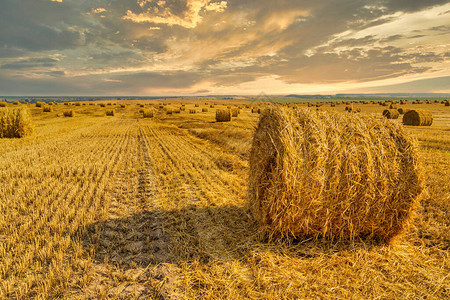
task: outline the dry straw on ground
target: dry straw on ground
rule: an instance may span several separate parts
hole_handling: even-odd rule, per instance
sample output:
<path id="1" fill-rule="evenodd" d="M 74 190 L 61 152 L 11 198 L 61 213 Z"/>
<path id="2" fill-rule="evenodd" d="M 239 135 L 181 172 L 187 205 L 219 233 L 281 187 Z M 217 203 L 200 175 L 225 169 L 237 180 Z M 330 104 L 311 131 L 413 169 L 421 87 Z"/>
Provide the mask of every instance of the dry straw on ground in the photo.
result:
<path id="1" fill-rule="evenodd" d="M 30 115 L 27 109 L 18 109 L 2 108 L 0 111 L 0 138 L 20 138 L 29 135 L 33 132 L 33 123 Z"/>
<path id="2" fill-rule="evenodd" d="M 264 110 L 255 133 L 250 158 L 249 196 L 251 209 L 261 226 L 262 230 L 268 238 L 275 239 L 288 237 L 301 238 L 324 238 L 333 240 L 352 239 L 359 237 L 387 242 L 406 228 L 423 187 L 418 158 L 414 142 L 400 126 L 390 121 L 354 115 L 279 108 Z"/>
<path id="3" fill-rule="evenodd" d="M 388 119 L 397 119 L 399 116 L 399 111 L 396 109 L 387 109 L 383 111 L 382 114 L 384 116 Z"/>
<path id="4" fill-rule="evenodd" d="M 216 112 L 216 122 L 228 122 L 232 120 L 232 114 L 230 110 L 228 109 L 217 109 Z"/>
<path id="5" fill-rule="evenodd" d="M 430 111 L 418 110 L 411 110 L 407 112 L 406 112 L 403 117 L 403 125 L 422 126 L 431 126 L 433 119 L 432 113 Z"/>

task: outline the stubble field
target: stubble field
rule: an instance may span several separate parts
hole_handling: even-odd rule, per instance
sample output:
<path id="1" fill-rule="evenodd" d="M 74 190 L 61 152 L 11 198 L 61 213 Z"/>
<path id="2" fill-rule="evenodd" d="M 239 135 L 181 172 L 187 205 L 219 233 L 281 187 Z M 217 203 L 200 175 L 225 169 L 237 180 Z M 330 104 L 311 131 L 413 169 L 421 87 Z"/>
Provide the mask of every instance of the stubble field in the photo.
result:
<path id="1" fill-rule="evenodd" d="M 44 113 L 41 108 L 28 105 L 33 117 L 35 128 L 34 135 L 20 139 L 0 139 L 0 298 L 129 299 L 196 299 L 291 299 L 295 298 L 364 299 L 372 298 L 435 299 L 450 298 L 450 108 L 440 104 L 407 104 L 402 107 L 427 109 L 433 112 L 434 122 L 431 127 L 407 127 L 408 131 L 418 139 L 421 158 L 426 177 L 426 188 L 411 229 L 389 246 L 372 244 L 367 241 L 337 242 L 322 241 L 270 242 L 260 239 L 257 225 L 247 207 L 248 158 L 253 134 L 259 115 L 251 112 L 251 107 L 263 105 L 241 102 L 241 114 L 230 122 L 216 123 L 215 109 L 238 105 L 234 101 L 185 101 L 185 111 L 167 114 L 167 110 L 180 108 L 181 101 L 159 106 L 162 101 L 140 101 L 144 108 L 131 101 L 122 109 L 117 105 L 54 105 L 54 111 Z M 361 109 L 361 114 L 374 114 L 380 117 L 384 107 L 373 104 L 352 104 Z M 155 118 L 142 118 L 139 109 L 155 109 Z M 333 110 L 345 113 L 345 105 L 336 106 L 324 105 L 320 110 Z M 75 117 L 62 117 L 69 108 L 75 112 Z M 116 116 L 106 116 L 106 111 L 113 108 Z"/>

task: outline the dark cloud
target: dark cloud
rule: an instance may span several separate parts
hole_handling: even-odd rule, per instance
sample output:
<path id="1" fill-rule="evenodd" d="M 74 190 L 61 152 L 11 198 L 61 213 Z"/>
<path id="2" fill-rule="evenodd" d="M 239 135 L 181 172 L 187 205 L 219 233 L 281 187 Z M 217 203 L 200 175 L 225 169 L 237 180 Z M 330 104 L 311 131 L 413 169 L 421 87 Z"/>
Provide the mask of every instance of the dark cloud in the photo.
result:
<path id="1" fill-rule="evenodd" d="M 381 5 L 385 6 L 391 11 L 397 12 L 398 11 L 409 12 L 413 12 L 418 11 L 434 6 L 446 4 L 449 2 L 446 0 L 385 0 L 383 1 L 379 1 Z M 376 2 L 378 1 L 373 1 Z"/>
<path id="2" fill-rule="evenodd" d="M 76 47 L 83 44 L 82 37 L 82 31 L 74 28 L 73 26 L 83 26 L 82 22 L 73 17 L 79 15 L 79 11 L 75 8 L 57 2 L 25 0 L 18 1 L 12 0 L 2 0 L 0 15 L 0 47 L 15 47 L 26 50 L 33 51 L 51 50 L 56 49 L 58 50 Z M 67 23 L 71 21 L 75 23 Z"/>
<path id="3" fill-rule="evenodd" d="M 210 83 L 209 92 L 215 87 L 232 86 L 275 75 L 285 82 L 313 84 L 368 81 L 433 71 L 431 65 L 449 60 L 447 55 L 429 50 L 400 48 L 400 44 L 412 39 L 419 44 L 428 34 L 444 39 L 450 30 L 447 23 L 412 31 L 405 27 L 382 36 L 374 32 L 363 36 L 339 35 L 346 32 L 355 32 L 391 22 L 399 17 L 395 13 L 411 13 L 448 3 L 440 0 L 325 0 L 321 1 L 303 0 L 227 0 L 226 9 L 208 10 L 204 4 L 199 11 L 193 11 L 186 0 L 147 1 L 129 0 L 116 1 L 102 0 L 65 0 L 61 3 L 44 0 L 2 0 L 0 12 L 0 69 L 4 70 L 0 87 L 0 93 L 41 93 L 134 94 L 153 89 L 198 89 L 196 85 L 206 82 Z M 149 22 L 139 22 L 128 17 L 128 10 L 136 16 L 142 13 L 173 19 L 171 21 L 151 18 Z M 20 76 L 26 71 L 36 75 L 33 79 Z M 118 74 L 113 72 L 133 69 L 141 71 Z"/>
<path id="4" fill-rule="evenodd" d="M 16 70 L 33 68 L 42 67 L 46 68 L 49 67 L 53 67 L 57 61 L 57 60 L 50 58 L 31 58 L 33 59 L 28 59 L 15 61 L 13 62 L 0 65 L 0 68 L 5 69 L 14 69 Z"/>
<path id="5" fill-rule="evenodd" d="M 66 75 L 65 74 L 65 72 L 63 71 L 51 71 L 49 72 L 45 72 L 45 74 L 52 76 L 58 77 Z"/>

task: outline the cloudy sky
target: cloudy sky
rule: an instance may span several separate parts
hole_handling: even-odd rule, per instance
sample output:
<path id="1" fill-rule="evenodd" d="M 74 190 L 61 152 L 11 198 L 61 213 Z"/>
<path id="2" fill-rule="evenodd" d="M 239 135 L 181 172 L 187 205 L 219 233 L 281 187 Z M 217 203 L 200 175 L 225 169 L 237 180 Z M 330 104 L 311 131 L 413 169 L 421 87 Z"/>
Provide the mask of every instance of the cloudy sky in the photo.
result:
<path id="1" fill-rule="evenodd" d="M 195 95 L 218 94 L 258 94 L 263 91 L 268 94 L 367 92 L 450 92 L 450 2 L 438 0 L 218 0 L 0 0 L 0 95 Z"/>

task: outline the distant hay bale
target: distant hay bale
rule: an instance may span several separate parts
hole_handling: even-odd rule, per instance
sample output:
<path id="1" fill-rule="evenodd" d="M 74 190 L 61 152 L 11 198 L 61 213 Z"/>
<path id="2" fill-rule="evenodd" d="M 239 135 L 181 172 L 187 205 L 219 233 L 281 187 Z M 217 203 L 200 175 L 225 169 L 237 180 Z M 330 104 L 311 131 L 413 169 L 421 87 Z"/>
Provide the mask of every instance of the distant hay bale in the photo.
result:
<path id="1" fill-rule="evenodd" d="M 102 103 L 98 104 L 101 105 L 99 106 L 103 108 L 106 107 L 106 104 Z"/>
<path id="2" fill-rule="evenodd" d="M 152 118 L 154 117 L 154 113 L 153 110 L 143 110 L 143 118 Z"/>
<path id="3" fill-rule="evenodd" d="M 397 119 L 399 116 L 399 111 L 396 109 L 385 109 L 382 113 L 382 115 L 388 119 Z"/>
<path id="4" fill-rule="evenodd" d="M 227 109 L 217 109 L 216 112 L 216 118 L 215 116 L 216 122 L 228 122 L 232 120 L 232 115 L 231 110 Z"/>
<path id="5" fill-rule="evenodd" d="M 447 101 L 443 104 L 446 106 L 450 106 L 450 102 L 448 101 Z"/>
<path id="6" fill-rule="evenodd" d="M 398 110 L 399 114 L 403 115 L 404 114 L 409 111 L 409 109 L 403 108 L 399 108 Z"/>
<path id="7" fill-rule="evenodd" d="M 391 105 L 390 103 L 389 109 L 397 109 L 397 106 L 396 105 L 392 103 Z"/>
<path id="8" fill-rule="evenodd" d="M 43 107 L 44 104 L 41 102 L 37 102 L 36 101 L 35 106 L 39 108 Z"/>
<path id="9" fill-rule="evenodd" d="M 210 108 L 214 108 L 215 106 L 214 105 L 210 105 Z"/>
<path id="10" fill-rule="evenodd" d="M 418 197 L 423 188 L 423 179 L 418 164 L 419 160 L 414 141 L 402 127 L 393 122 L 365 116 L 327 112 L 318 112 L 302 109 L 293 110 L 280 108 L 264 110 L 254 135 L 250 157 L 249 196 L 249 206 L 266 237 L 270 239 L 291 238 L 323 238 L 333 240 L 351 240 L 357 237 L 388 242 L 408 226 L 412 213 L 418 202 Z"/>
<path id="11" fill-rule="evenodd" d="M 208 109 L 206 108 L 202 108 L 202 112 L 208 112 Z"/>
<path id="12" fill-rule="evenodd" d="M 232 112 L 232 117 L 238 117 L 238 116 L 240 113 L 240 109 L 238 108 L 234 108 L 230 111 Z"/>
<path id="13" fill-rule="evenodd" d="M 407 112 L 406 112 L 403 117 L 403 125 L 420 126 L 431 126 L 433 121 L 433 117 L 431 112 L 430 111 L 418 110 L 411 110 Z"/>
<path id="14" fill-rule="evenodd" d="M 0 107 L 6 107 L 7 105 L 7 103 L 5 102 L 0 102 Z"/>
<path id="15" fill-rule="evenodd" d="M 168 115 L 172 115 L 173 111 L 172 109 L 166 109 L 166 114 Z"/>
<path id="16" fill-rule="evenodd" d="M 251 111 L 253 113 L 257 113 L 258 111 L 258 109 L 256 108 L 252 108 Z"/>
<path id="17" fill-rule="evenodd" d="M 189 114 L 195 114 L 196 112 L 196 110 L 194 109 L 189 109 Z"/>
<path id="18" fill-rule="evenodd" d="M 33 130 L 33 123 L 30 114 L 28 110 L 23 108 L 13 108 L 15 109 L 7 108 L 2 108 L 0 111 L 0 138 L 21 138 L 28 135 L 32 134 Z"/>
<path id="19" fill-rule="evenodd" d="M 185 111 L 186 110 L 185 106 L 181 106 L 183 107 L 180 107 L 180 111 Z"/>
<path id="20" fill-rule="evenodd" d="M 195 104 L 195 107 L 199 107 L 199 104 Z"/>
<path id="21" fill-rule="evenodd" d="M 43 108 L 43 112 L 52 112 L 53 110 L 53 106 L 44 106 Z"/>
<path id="22" fill-rule="evenodd" d="M 122 108 L 126 108 L 127 106 L 124 104 L 122 104 L 118 107 Z"/>
<path id="23" fill-rule="evenodd" d="M 77 102 L 73 105 L 77 106 L 81 106 L 81 103 L 79 102 Z"/>
<path id="24" fill-rule="evenodd" d="M 115 110 L 107 110 L 106 112 L 106 116 L 115 116 Z"/>
<path id="25" fill-rule="evenodd" d="M 19 105 L 22 104 L 18 101 L 15 101 L 14 100 L 13 105 Z"/>
<path id="26" fill-rule="evenodd" d="M 73 110 L 67 110 L 69 111 L 64 111 L 63 114 L 64 117 L 74 117 L 75 114 Z"/>
<path id="27" fill-rule="evenodd" d="M 180 109 L 175 109 L 174 108 L 173 113 L 179 114 L 181 111 Z"/>

